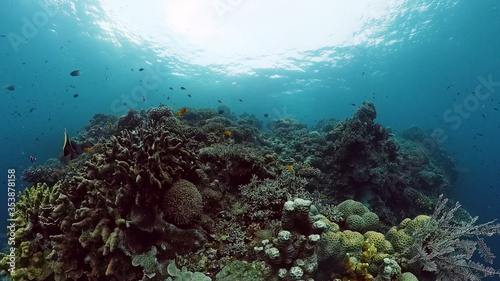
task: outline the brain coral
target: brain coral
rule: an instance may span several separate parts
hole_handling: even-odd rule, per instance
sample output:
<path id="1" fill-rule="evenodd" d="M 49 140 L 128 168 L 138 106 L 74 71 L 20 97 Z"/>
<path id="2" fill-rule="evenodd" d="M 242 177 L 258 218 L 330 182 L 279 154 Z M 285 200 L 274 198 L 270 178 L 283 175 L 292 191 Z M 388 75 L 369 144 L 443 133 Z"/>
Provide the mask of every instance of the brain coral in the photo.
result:
<path id="1" fill-rule="evenodd" d="M 202 197 L 196 186 L 192 183 L 182 179 L 173 184 L 173 186 L 165 193 L 164 202 L 165 217 L 171 222 L 179 226 L 185 226 L 190 224 L 195 221 L 195 220 L 202 211 Z"/>
<path id="2" fill-rule="evenodd" d="M 369 211 L 362 203 L 352 200 L 346 200 L 338 205 L 337 208 L 342 214 L 342 217 L 345 221 L 345 225 L 346 229 L 363 233 L 370 230 L 376 230 L 379 226 L 379 217 L 374 213 Z"/>
<path id="3" fill-rule="evenodd" d="M 359 202 L 352 200 L 346 200 L 338 205 L 337 208 L 343 215 L 343 218 L 346 219 L 350 216 L 353 215 L 360 215 L 360 216 L 369 211 L 361 202 Z"/>

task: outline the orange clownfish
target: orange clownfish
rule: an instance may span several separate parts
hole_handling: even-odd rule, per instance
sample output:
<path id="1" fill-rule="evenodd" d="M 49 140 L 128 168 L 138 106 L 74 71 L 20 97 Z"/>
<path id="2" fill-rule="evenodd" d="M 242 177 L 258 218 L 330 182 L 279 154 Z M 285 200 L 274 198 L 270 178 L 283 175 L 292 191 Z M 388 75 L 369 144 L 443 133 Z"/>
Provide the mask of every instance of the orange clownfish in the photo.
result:
<path id="1" fill-rule="evenodd" d="M 186 111 L 187 110 L 186 107 L 183 107 L 178 113 L 179 116 L 182 116 Z"/>
<path id="2" fill-rule="evenodd" d="M 294 173 L 294 171 L 292 167 L 293 166 L 288 165 L 288 166 L 285 167 L 287 168 L 289 172 Z"/>
<path id="3" fill-rule="evenodd" d="M 233 133 L 230 131 L 225 131 L 225 133 L 224 134 L 229 136 Z"/>

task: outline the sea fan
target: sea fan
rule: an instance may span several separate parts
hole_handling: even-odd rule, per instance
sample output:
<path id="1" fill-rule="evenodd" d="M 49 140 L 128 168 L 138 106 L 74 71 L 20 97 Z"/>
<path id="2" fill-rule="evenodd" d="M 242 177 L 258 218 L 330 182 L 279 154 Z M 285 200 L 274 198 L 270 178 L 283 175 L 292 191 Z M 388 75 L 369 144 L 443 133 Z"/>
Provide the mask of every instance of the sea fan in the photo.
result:
<path id="1" fill-rule="evenodd" d="M 482 224 L 476 225 L 477 217 L 471 217 L 459 220 L 458 212 L 462 206 L 457 202 L 453 208 L 448 210 L 446 208 L 447 199 L 443 199 L 441 195 L 434 211 L 429 220 L 420 228 L 415 230 L 413 236 L 415 239 L 413 244 L 409 251 L 412 257 L 408 263 L 418 265 L 422 270 L 436 273 L 436 280 L 474 281 L 489 276 L 500 275 L 500 271 L 476 262 L 470 260 L 478 248 L 479 255 L 487 262 L 491 264 L 495 257 L 481 236 L 491 236 L 495 234 L 500 234 L 500 225 L 492 221 Z M 468 240 L 467 238 L 475 239 L 476 241 Z"/>

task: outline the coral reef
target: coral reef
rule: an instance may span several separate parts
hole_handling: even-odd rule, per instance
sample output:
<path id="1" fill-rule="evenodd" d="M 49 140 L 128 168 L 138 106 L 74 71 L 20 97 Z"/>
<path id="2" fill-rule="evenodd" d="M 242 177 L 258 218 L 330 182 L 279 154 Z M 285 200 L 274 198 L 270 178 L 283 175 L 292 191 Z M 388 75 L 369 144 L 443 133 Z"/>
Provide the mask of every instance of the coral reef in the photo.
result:
<path id="1" fill-rule="evenodd" d="M 69 167 L 52 161 L 26 170 L 22 178 L 35 184 L 21 194 L 15 216 L 16 272 L 8 272 L 9 255 L 2 254 L 0 269 L 13 280 L 124 280 L 257 280 L 283 281 L 292 280 L 322 281 L 331 280 L 444 280 L 457 271 L 462 280 L 479 280 L 480 276 L 500 275 L 498 271 L 470 260 L 476 248 L 488 264 L 494 257 L 480 236 L 498 234 L 498 225 L 491 223 L 475 225 L 476 220 L 454 208 L 447 211 L 437 195 L 451 189 L 456 179 L 453 160 L 440 148 L 425 149 L 430 135 L 419 128 L 411 128 L 398 137 L 374 121 L 376 114 L 374 104 L 366 102 L 347 121 L 324 120 L 310 131 L 306 125 L 291 119 L 271 120 L 268 131 L 259 131 L 263 123 L 247 113 L 239 118 L 224 106 L 217 110 L 188 108 L 182 116 L 166 106 L 136 112 L 132 110 L 120 118 L 97 113 L 76 139 L 95 143 L 91 151 L 74 160 Z M 432 215 L 435 202 L 439 205 Z"/>
<path id="2" fill-rule="evenodd" d="M 89 122 L 89 124 L 84 126 L 82 131 L 76 139 L 82 141 L 89 141 L 93 143 L 97 143 L 100 138 L 108 138 L 114 133 L 114 128 L 117 124 L 118 118 L 113 115 L 109 115 L 98 113 L 93 116 L 93 117 Z"/>
<path id="3" fill-rule="evenodd" d="M 60 161 L 56 159 L 52 158 L 52 159 L 47 160 L 45 164 L 41 165 L 33 165 L 26 169 L 22 173 L 22 180 L 31 184 L 36 185 L 40 183 L 45 183 L 52 186 L 64 178 L 67 173 L 69 169 L 64 165 L 62 165 Z"/>

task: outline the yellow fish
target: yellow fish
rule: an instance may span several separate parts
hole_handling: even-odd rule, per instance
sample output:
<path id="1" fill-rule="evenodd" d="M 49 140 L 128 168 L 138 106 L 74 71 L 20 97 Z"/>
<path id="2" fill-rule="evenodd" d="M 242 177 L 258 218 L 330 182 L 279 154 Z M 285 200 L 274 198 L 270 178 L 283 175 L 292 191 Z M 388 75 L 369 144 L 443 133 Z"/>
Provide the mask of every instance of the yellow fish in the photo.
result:
<path id="1" fill-rule="evenodd" d="M 179 116 L 182 116 L 186 111 L 187 110 L 186 107 L 183 107 L 178 113 Z"/>
<path id="2" fill-rule="evenodd" d="M 110 129 L 113 130 L 113 126 L 111 122 L 108 124 L 110 125 Z"/>
<path id="3" fill-rule="evenodd" d="M 233 133 L 230 131 L 225 131 L 225 133 L 224 134 L 229 136 Z"/>
<path id="4" fill-rule="evenodd" d="M 292 167 L 293 166 L 288 165 L 288 166 L 285 167 L 290 171 L 288 172 L 294 173 L 294 171 Z"/>
<path id="5" fill-rule="evenodd" d="M 92 151 L 92 147 L 87 147 L 83 149 L 84 152 L 88 152 Z"/>
<path id="6" fill-rule="evenodd" d="M 68 164 L 67 167 L 71 167 L 75 164 L 72 162 Z"/>

